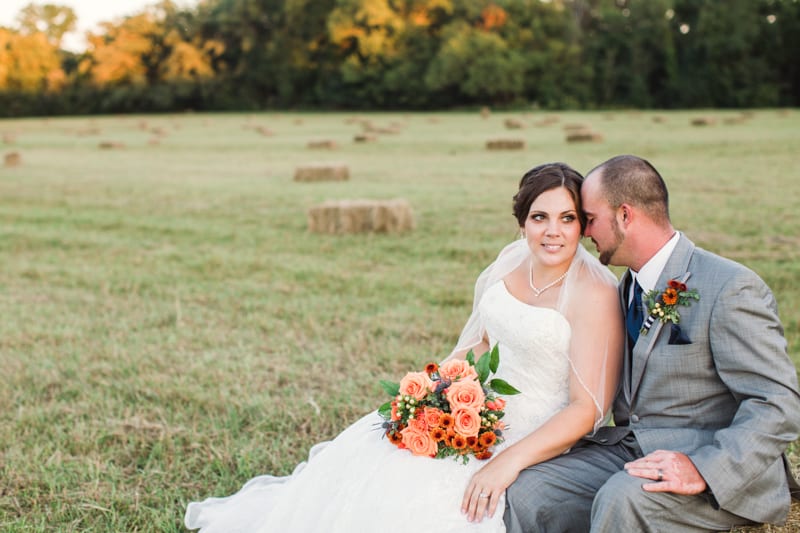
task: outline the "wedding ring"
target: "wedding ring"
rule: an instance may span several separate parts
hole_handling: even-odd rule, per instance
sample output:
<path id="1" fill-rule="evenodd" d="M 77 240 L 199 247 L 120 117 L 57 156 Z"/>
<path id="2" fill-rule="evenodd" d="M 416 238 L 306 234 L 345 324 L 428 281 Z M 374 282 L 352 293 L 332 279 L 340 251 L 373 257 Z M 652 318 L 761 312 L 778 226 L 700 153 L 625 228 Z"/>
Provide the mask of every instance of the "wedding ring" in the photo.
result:
<path id="1" fill-rule="evenodd" d="M 480 492 L 478 497 L 481 498 L 487 498 L 490 497 L 486 494 L 482 492 Z"/>
<path id="2" fill-rule="evenodd" d="M 657 481 L 659 482 L 663 481 L 663 471 L 660 469 L 658 469 L 657 474 L 658 472 L 658 476 Z"/>

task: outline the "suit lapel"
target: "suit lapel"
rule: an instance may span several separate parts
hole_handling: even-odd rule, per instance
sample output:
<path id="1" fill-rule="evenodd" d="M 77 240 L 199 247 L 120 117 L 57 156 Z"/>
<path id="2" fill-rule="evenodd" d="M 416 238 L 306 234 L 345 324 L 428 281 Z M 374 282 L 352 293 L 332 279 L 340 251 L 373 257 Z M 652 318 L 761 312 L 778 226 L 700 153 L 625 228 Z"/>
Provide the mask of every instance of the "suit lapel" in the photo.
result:
<path id="1" fill-rule="evenodd" d="M 642 378 L 647 362 L 654 348 L 657 339 L 664 328 L 664 323 L 658 319 L 647 334 L 640 334 L 639 338 L 633 348 L 630 387 L 630 398 L 634 398 Z M 668 280 L 675 279 L 685 282 L 691 274 L 688 270 L 688 266 L 695 247 L 693 243 L 682 234 L 675 248 L 657 281 L 656 289 L 666 287 Z"/>

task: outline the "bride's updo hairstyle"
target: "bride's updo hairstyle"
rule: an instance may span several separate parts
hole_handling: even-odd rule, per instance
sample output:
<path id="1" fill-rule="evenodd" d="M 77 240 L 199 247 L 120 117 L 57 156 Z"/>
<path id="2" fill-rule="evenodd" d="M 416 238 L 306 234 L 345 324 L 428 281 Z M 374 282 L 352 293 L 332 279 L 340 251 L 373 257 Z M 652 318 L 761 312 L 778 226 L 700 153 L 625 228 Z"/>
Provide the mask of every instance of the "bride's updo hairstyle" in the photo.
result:
<path id="1" fill-rule="evenodd" d="M 572 198 L 576 208 L 582 232 L 585 228 L 586 219 L 582 210 L 580 188 L 584 178 L 581 174 L 566 164 L 558 162 L 543 164 L 535 167 L 526 172 L 520 180 L 518 192 L 513 196 L 513 213 L 518 221 L 520 227 L 524 226 L 532 204 L 539 195 L 547 191 L 561 187 L 565 188 Z"/>

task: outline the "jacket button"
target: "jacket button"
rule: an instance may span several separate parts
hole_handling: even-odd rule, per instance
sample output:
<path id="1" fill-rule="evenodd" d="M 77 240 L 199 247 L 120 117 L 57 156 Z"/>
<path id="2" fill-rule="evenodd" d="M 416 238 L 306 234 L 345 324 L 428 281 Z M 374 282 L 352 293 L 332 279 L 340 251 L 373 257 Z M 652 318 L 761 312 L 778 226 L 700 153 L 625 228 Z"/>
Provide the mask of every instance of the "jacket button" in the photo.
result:
<path id="1" fill-rule="evenodd" d="M 633 423 L 637 423 L 639 422 L 639 418 L 636 414 L 632 414 L 630 417 L 630 421 Z"/>

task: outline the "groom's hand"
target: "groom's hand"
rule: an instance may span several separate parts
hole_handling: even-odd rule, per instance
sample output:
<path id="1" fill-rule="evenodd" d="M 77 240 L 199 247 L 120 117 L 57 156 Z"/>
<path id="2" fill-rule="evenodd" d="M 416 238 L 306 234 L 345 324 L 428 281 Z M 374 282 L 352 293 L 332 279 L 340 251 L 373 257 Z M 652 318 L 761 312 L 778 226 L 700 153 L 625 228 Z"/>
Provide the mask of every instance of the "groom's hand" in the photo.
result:
<path id="1" fill-rule="evenodd" d="M 654 483 L 647 483 L 643 485 L 643 490 L 651 492 L 669 492 L 684 495 L 694 495 L 703 492 L 707 487 L 706 483 L 690 459 L 683 453 L 671 451 L 657 450 L 641 458 L 626 464 L 624 468 L 630 475 L 655 481 Z"/>

